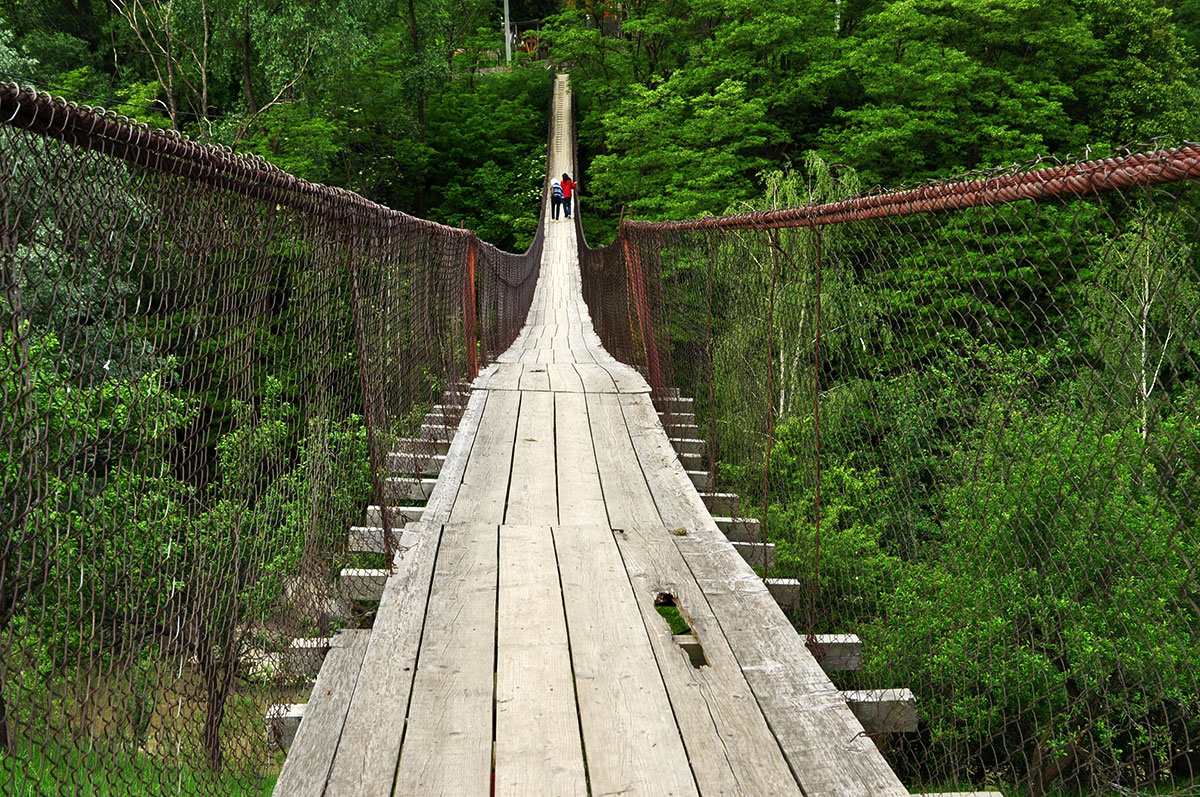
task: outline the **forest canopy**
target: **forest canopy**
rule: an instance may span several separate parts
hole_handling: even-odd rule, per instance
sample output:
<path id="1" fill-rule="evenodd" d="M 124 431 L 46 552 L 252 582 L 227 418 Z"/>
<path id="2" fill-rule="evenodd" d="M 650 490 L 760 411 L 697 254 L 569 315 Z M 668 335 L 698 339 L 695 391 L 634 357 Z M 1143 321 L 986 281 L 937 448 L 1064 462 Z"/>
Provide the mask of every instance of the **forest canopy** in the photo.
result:
<path id="1" fill-rule="evenodd" d="M 908 785 L 1023 788 L 1027 794 L 1194 783 L 1200 767 L 1198 513 L 1200 362 L 1197 189 L 1175 185 L 1150 193 L 949 214 L 759 237 L 666 238 L 653 257 L 666 290 L 665 335 L 675 357 L 705 366 L 674 375 L 721 458 L 711 469 L 779 546 L 779 572 L 801 581 L 820 569 L 822 632 L 858 632 L 869 647 L 862 671 L 838 682 L 843 687 L 910 686 L 919 696 L 921 732 L 883 748 Z M 1100 157 L 1151 144 L 1200 138 L 1200 0 L 638 0 L 608 3 L 513 0 L 515 58 L 505 63 L 499 0 L 0 0 L 0 77 L 265 158 L 299 177 L 348 188 L 389 207 L 471 230 L 505 250 L 525 250 L 537 232 L 552 74 L 570 72 L 575 102 L 581 219 L 592 246 L 611 240 L 620 217 L 656 221 L 840 200 L 861 191 L 1010 168 L 1046 156 Z M 212 506 L 184 533 L 202 554 L 242 555 L 225 530 L 234 514 L 281 535 L 278 558 L 254 584 L 234 584 L 235 618 L 260 610 L 257 589 L 297 560 L 303 484 L 329 460 L 348 475 L 329 515 L 339 522 L 366 501 L 361 417 L 312 429 L 299 422 L 300 381 L 256 351 L 257 405 L 178 395 L 169 356 L 128 363 L 125 375 L 88 358 L 65 377 L 47 367 L 38 395 L 77 390 L 53 422 L 74 437 L 116 424 L 109 416 L 158 415 L 165 436 L 202 417 L 228 425 L 207 438 L 215 487 L 129 477 L 149 456 L 109 463 L 111 481 L 54 485 L 79 506 L 111 508 L 138 494 L 147 514 L 204 497 Z M 32 218 L 18 254 L 30 284 L 54 281 L 55 218 Z M 75 317 L 35 303 L 33 365 L 56 360 Z M 261 496 L 222 492 L 246 459 L 289 463 Z M 63 555 L 64 568 L 105 554 L 105 527 Z M 103 286 L 98 264 L 85 260 L 79 281 Z M 268 276 L 282 313 L 293 285 Z M 145 535 L 137 554 L 151 561 L 162 541 Z M 18 616 L 5 634 L 39 639 Z M 186 318 L 165 327 L 181 348 Z M 198 649 L 231 646 L 209 632 Z M 271 258 L 304 260 L 286 244 Z M 812 325 L 824 312 L 823 350 Z M 271 340 L 281 353 L 298 342 Z"/>

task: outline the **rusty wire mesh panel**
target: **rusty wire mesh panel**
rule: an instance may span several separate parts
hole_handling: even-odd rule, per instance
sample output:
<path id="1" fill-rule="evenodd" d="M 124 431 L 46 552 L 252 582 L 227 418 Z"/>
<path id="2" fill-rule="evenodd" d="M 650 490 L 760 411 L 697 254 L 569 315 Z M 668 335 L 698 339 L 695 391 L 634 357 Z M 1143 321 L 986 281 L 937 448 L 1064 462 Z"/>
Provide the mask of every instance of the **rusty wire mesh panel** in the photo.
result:
<path id="1" fill-rule="evenodd" d="M 0 790 L 6 794 L 256 794 L 282 760 L 278 725 L 264 721 L 268 706 L 305 701 L 315 669 L 295 639 L 318 639 L 369 620 L 370 607 L 345 595 L 337 578 L 343 567 L 386 567 L 401 519 L 382 509 L 384 552 L 352 550 L 347 530 L 402 481 L 420 478 L 434 449 L 421 429 L 432 406 L 462 400 L 463 385 L 475 375 L 480 351 L 470 262 L 481 245 L 472 234 L 407 217 L 340 190 L 304 183 L 260 161 L 205 147 L 8 85 L 0 91 L 0 313 L 3 386 L 0 440 Z M 520 327 L 529 259 L 485 249 L 490 271 L 478 281 L 498 303 L 498 328 Z"/>
<path id="2" fill-rule="evenodd" d="M 838 203 L 677 224 L 626 223 L 612 246 L 580 249 L 585 296 L 606 347 L 645 373 L 659 397 L 692 396 L 716 488 L 741 494 L 743 514 L 761 519 L 763 537 L 779 546 L 772 577 L 796 579 L 782 599 L 802 634 L 856 633 L 864 644 L 863 669 L 833 675 L 841 689 L 910 688 L 916 695 L 920 729 L 876 738 L 909 789 L 930 791 L 987 788 L 1026 794 L 1185 793 L 1200 784 L 1200 269 L 1200 190 L 1195 147 L 1177 151 L 1139 154 L 1116 164 L 1075 164 Z"/>

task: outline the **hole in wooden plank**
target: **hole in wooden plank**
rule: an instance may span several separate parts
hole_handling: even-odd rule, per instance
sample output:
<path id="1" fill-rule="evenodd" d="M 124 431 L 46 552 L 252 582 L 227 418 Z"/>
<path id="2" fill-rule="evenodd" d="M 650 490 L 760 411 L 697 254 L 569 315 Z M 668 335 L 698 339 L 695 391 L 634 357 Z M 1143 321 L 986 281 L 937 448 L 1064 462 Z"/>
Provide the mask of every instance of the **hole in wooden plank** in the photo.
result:
<path id="1" fill-rule="evenodd" d="M 673 640 L 688 657 L 689 661 L 693 667 L 698 669 L 709 664 L 700 641 L 691 628 L 685 615 L 677 604 L 674 596 L 670 593 L 660 592 L 655 596 L 655 609 L 664 619 L 671 629 Z"/>

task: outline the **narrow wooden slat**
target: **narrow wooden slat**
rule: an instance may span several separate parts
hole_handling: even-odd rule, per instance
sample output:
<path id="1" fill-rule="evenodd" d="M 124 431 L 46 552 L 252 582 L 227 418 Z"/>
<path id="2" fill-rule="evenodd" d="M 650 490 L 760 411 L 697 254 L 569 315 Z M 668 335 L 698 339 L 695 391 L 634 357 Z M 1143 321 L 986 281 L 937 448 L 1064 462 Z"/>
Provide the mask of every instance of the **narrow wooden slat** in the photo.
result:
<path id="1" fill-rule="evenodd" d="M 514 362 L 503 362 L 498 364 L 496 371 L 492 375 L 486 386 L 489 391 L 506 390 L 517 390 L 524 368 L 522 364 Z"/>
<path id="2" fill-rule="evenodd" d="M 601 526 L 555 527 L 554 540 L 558 558 L 590 785 L 593 794 L 652 795 L 698 794 L 658 667 L 619 553 L 609 529 Z"/>
<path id="3" fill-rule="evenodd" d="M 583 383 L 572 362 L 557 362 L 546 367 L 550 378 L 551 390 L 557 392 L 573 392 L 578 393 L 583 392 Z"/>
<path id="4" fill-rule="evenodd" d="M 575 367 L 586 393 L 613 393 L 617 392 L 616 386 L 608 372 L 600 365 L 595 363 L 577 362 Z"/>
<path id="5" fill-rule="evenodd" d="M 612 378 L 619 393 L 649 393 L 650 387 L 639 373 L 625 364 L 616 362 L 602 365 Z"/>
<path id="6" fill-rule="evenodd" d="M 799 788 L 706 601 L 665 528 L 630 528 L 613 532 L 645 623 L 701 794 L 799 794 Z M 706 663 L 698 668 L 675 640 L 668 623 L 656 612 L 655 601 L 660 594 L 669 594 L 693 631 L 693 644 L 698 645 Z"/>
<path id="7" fill-rule="evenodd" d="M 391 523 L 396 526 L 402 526 L 406 523 L 421 521 L 426 508 L 420 507 L 410 507 L 390 506 Z M 373 527 L 382 527 L 382 516 L 381 507 L 377 505 L 367 506 L 364 522 L 364 526 Z"/>
<path id="8" fill-rule="evenodd" d="M 587 394 L 587 403 L 594 447 L 610 527 L 619 528 L 653 524 L 658 513 L 654 500 L 644 478 L 627 429 L 618 396 L 613 394 Z"/>
<path id="9" fill-rule="evenodd" d="M 340 595 L 349 600 L 375 601 L 380 599 L 389 574 L 388 569 L 375 569 L 347 568 L 340 571 L 338 586 Z"/>
<path id="10" fill-rule="evenodd" d="M 367 553 L 386 554 L 387 548 L 384 539 L 384 529 L 380 526 L 373 527 L 351 527 L 348 536 L 347 551 L 353 553 Z M 414 547 L 418 537 L 415 531 L 407 527 L 402 529 L 393 527 L 394 548 L 402 549 Z"/>
<path id="11" fill-rule="evenodd" d="M 757 519 L 744 517 L 714 516 L 713 520 L 725 536 L 732 541 L 743 542 L 760 542 L 761 526 Z"/>
<path id="12" fill-rule="evenodd" d="M 357 797 L 384 797 L 391 794 L 424 623 L 433 569 L 442 531 L 441 525 L 420 524 L 417 528 L 417 545 L 396 558 L 394 572 L 384 590 L 338 749 L 329 777 L 329 794 L 348 794 Z"/>
<path id="13" fill-rule="evenodd" d="M 492 760 L 494 659 L 498 554 L 496 524 L 447 524 L 443 530 L 430 594 L 420 656 L 396 778 L 395 795 L 484 795 L 490 792 Z"/>
<path id="14" fill-rule="evenodd" d="M 859 690 L 845 691 L 841 693 L 851 710 L 867 732 L 872 734 L 898 732 L 910 732 L 918 730 L 918 721 L 913 693 L 907 689 L 881 689 L 879 690 Z"/>
<path id="15" fill-rule="evenodd" d="M 815 637 L 816 650 L 810 649 L 820 665 L 826 672 L 843 671 L 853 671 L 861 669 L 863 652 L 862 643 L 859 637 L 854 634 L 820 634 Z"/>
<path id="16" fill-rule="evenodd" d="M 332 639 L 308 703 L 274 790 L 274 794 L 298 797 L 323 794 L 332 762 L 338 746 L 371 631 L 342 631 Z"/>
<path id="17" fill-rule="evenodd" d="M 489 396 L 450 516 L 451 522 L 474 522 L 499 524 L 503 522 L 521 394 L 508 391 L 487 391 Z"/>
<path id="18" fill-rule="evenodd" d="M 608 525 L 608 518 L 594 451 L 585 395 L 581 393 L 562 393 L 555 396 L 556 467 L 559 483 L 559 522 L 564 525 L 585 524 Z"/>
<path id="19" fill-rule="evenodd" d="M 429 478 L 416 479 L 405 477 L 392 477 L 385 480 L 384 489 L 386 499 L 389 503 L 395 501 L 424 501 L 428 499 L 437 483 L 437 479 Z"/>
<path id="20" fill-rule="evenodd" d="M 535 365 L 526 365 L 519 383 L 519 389 L 523 391 L 549 391 L 551 387 L 549 375 L 547 370 L 548 366 L 544 364 L 537 364 Z"/>
<path id="21" fill-rule="evenodd" d="M 742 542 L 731 541 L 730 543 L 734 548 L 750 566 L 769 569 L 774 567 L 776 546 L 772 543 Z"/>
<path id="22" fill-rule="evenodd" d="M 558 519 L 555 444 L 555 394 L 548 392 L 530 392 L 522 394 L 513 453 L 508 503 L 503 520 L 508 524 L 555 524 Z"/>
<path id="23" fill-rule="evenodd" d="M 566 626 L 559 587 L 558 570 L 550 526 L 504 526 L 500 530 L 500 572 L 497 610 L 495 794 L 519 796 L 540 794 L 583 795 L 587 793 Z"/>
<path id="24" fill-rule="evenodd" d="M 480 390 L 472 394 L 459 423 L 459 432 L 446 455 L 446 461 L 439 475 L 438 482 L 427 502 L 421 520 L 428 523 L 444 523 L 453 509 L 478 433 L 478 429 L 492 391 Z"/>

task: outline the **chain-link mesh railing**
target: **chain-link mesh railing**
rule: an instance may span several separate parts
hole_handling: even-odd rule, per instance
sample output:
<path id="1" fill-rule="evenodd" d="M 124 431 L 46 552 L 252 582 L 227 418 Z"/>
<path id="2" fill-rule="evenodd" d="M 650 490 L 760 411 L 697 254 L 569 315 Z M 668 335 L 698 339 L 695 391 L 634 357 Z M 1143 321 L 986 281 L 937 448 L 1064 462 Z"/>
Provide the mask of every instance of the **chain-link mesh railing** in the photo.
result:
<path id="1" fill-rule="evenodd" d="M 609 351 L 642 370 L 659 397 L 692 396 L 717 489 L 741 493 L 743 514 L 761 519 L 763 537 L 777 546 L 776 581 L 801 633 L 855 633 L 863 640 L 863 669 L 834 675 L 841 689 L 910 688 L 916 696 L 920 730 L 877 738 L 906 786 L 930 792 L 992 787 L 1016 794 L 1181 793 L 1200 790 L 1200 274 L 1197 270 L 1200 150 L 1191 146 L 1104 161 L 1038 168 L 839 201 L 839 183 L 815 160 L 807 182 L 778 176 L 772 184 L 774 210 L 681 223 L 624 223 L 613 245 L 580 251 L 586 300 Z"/>
<path id="2" fill-rule="evenodd" d="M 264 722 L 267 706 L 304 702 L 313 672 L 295 655 L 304 642 L 369 621 L 369 608 L 340 589 L 341 567 L 387 568 L 401 519 L 380 499 L 390 478 L 419 478 L 433 448 L 422 443 L 422 421 L 434 405 L 462 403 L 462 384 L 516 335 L 530 301 L 540 256 L 540 236 L 525 256 L 502 253 L 468 233 L 405 216 L 338 189 L 305 183 L 266 164 L 8 85 L 0 92 L 0 358 L 3 362 L 3 413 L 0 417 L 0 792 L 16 795 L 258 793 L 282 760 L 279 739 Z M 383 505 L 384 552 L 356 553 L 347 538 L 369 504 Z"/>

